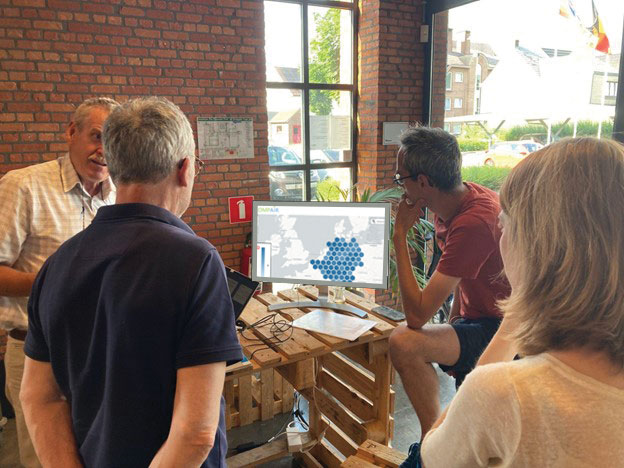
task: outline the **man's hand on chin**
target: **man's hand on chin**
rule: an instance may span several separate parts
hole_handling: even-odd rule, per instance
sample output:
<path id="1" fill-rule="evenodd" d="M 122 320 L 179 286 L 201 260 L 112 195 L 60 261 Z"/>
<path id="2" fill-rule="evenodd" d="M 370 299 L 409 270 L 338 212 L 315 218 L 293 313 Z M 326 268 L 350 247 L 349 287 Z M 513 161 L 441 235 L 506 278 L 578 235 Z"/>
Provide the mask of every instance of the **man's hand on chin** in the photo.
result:
<path id="1" fill-rule="evenodd" d="M 404 193 L 399 203 L 395 218 L 394 231 L 394 237 L 398 236 L 405 237 L 408 232 L 422 215 L 426 202 L 425 200 L 421 198 L 414 201 L 410 199 Z"/>

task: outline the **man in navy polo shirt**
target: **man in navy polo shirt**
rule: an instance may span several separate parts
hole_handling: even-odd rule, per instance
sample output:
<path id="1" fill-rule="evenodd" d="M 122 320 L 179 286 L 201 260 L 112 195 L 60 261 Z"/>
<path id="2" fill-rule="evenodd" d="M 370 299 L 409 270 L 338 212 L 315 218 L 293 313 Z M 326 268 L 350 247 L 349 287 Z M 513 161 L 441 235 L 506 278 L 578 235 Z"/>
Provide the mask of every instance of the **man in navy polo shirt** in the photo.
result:
<path id="1" fill-rule="evenodd" d="M 96 467 L 186 466 L 225 467 L 226 442 L 222 393 L 226 363 L 240 360 L 242 356 L 234 325 L 234 315 L 222 261 L 212 244 L 196 235 L 179 218 L 189 206 L 195 173 L 194 155 L 195 147 L 191 125 L 178 107 L 165 99 L 151 98 L 132 100 L 113 112 L 104 125 L 103 140 L 109 172 L 117 187 L 116 205 L 102 207 L 89 227 L 66 242 L 44 265 L 36 278 L 29 302 L 29 327 L 25 346 L 26 362 L 21 394 L 27 425 L 42 464 L 67 467 L 81 466 Z"/>

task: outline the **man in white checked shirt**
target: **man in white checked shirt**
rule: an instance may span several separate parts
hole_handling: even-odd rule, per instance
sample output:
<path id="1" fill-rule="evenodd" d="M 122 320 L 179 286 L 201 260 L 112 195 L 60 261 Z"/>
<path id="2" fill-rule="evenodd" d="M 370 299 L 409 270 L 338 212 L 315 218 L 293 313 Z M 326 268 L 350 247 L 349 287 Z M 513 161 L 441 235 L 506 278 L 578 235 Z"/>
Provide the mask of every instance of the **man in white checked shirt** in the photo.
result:
<path id="1" fill-rule="evenodd" d="M 120 104 L 110 98 L 92 98 L 83 102 L 76 110 L 66 132 L 69 153 L 55 160 L 8 172 L 0 181 L 0 310 L 0 328 L 10 330 L 5 359 L 6 374 L 6 394 L 15 409 L 20 461 L 25 468 L 40 466 L 28 434 L 19 400 L 19 395 L 24 363 L 23 346 L 28 326 L 27 311 L 28 296 L 37 273 L 45 261 L 65 241 L 88 226 L 101 206 L 115 203 L 115 188 L 110 180 L 103 154 L 101 139 L 102 127 L 110 112 Z"/>

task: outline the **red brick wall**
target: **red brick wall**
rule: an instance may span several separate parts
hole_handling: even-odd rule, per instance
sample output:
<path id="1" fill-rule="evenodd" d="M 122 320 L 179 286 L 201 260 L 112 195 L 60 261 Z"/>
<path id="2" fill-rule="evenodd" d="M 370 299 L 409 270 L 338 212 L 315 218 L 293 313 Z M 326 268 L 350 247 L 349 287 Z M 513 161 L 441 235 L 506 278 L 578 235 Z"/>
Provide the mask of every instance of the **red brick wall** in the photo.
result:
<path id="1" fill-rule="evenodd" d="M 183 218 L 201 235 L 216 245 L 227 264 L 238 267 L 238 257 L 250 225 L 230 225 L 227 213 L 227 196 L 252 194 L 258 199 L 268 199 L 267 124 L 266 108 L 263 4 L 261 0 L 91 0 L 0 0 L 0 175 L 12 169 L 56 158 L 67 150 L 62 136 L 75 105 L 87 98 L 98 95 L 110 96 L 120 101 L 144 95 L 159 95 L 175 101 L 188 116 L 195 130 L 197 116 L 223 116 L 252 117 L 254 122 L 255 156 L 253 160 L 225 160 L 209 163 L 196 184 L 192 205 Z"/>
<path id="2" fill-rule="evenodd" d="M 392 178 L 396 171 L 395 160 L 398 147 L 394 145 L 386 146 L 382 145 L 383 122 L 398 122 L 423 123 L 423 82 L 426 45 L 419 42 L 420 28 L 423 18 L 423 0 L 359 0 L 359 41 L 360 45 L 358 95 L 358 189 L 370 188 L 374 191 L 392 186 Z M 443 124 L 447 30 L 447 14 L 437 15 L 437 22 L 433 31 L 436 50 L 441 50 L 434 60 L 432 107 L 432 124 L 439 127 Z M 376 299 L 378 303 L 394 304 L 386 291 L 376 291 Z M 443 60 L 436 60 L 439 55 Z"/>

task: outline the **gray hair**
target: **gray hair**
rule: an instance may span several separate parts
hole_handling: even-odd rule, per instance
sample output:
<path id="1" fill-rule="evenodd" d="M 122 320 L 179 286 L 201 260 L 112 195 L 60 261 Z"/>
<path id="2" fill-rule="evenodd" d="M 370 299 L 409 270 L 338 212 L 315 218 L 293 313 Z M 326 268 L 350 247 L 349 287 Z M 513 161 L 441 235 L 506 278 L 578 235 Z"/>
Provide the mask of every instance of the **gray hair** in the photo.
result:
<path id="1" fill-rule="evenodd" d="M 102 135 L 104 154 L 107 161 L 109 172 L 114 182 L 123 184 L 134 183 L 156 183 L 166 178 L 180 161 L 185 158 L 193 158 L 195 153 L 195 145 L 192 128 L 187 118 L 177 105 L 164 98 L 149 97 L 128 101 L 113 111 L 105 122 Z"/>
<path id="2" fill-rule="evenodd" d="M 106 109 L 111 112 L 121 105 L 118 102 L 108 97 L 95 97 L 86 100 L 80 104 L 73 114 L 72 121 L 75 123 L 79 130 L 82 130 L 82 126 L 90 113 L 92 108 L 97 107 Z"/>
<path id="3" fill-rule="evenodd" d="M 401 148 L 404 155 L 403 164 L 406 170 L 414 177 L 421 174 L 427 176 L 432 185 L 443 191 L 450 191 L 461 184 L 461 153 L 456 138 L 442 129 L 420 126 L 413 126 L 405 130 L 400 136 Z"/>

